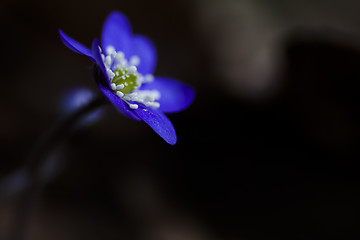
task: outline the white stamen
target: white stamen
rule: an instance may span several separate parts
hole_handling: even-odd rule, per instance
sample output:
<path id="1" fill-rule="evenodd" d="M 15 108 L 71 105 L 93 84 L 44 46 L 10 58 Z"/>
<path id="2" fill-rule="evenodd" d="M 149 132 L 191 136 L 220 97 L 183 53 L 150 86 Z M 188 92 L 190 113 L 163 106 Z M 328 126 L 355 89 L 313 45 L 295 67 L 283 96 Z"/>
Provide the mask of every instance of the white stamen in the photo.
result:
<path id="1" fill-rule="evenodd" d="M 154 76 L 152 74 L 148 74 L 144 76 L 143 82 L 145 83 L 152 82 L 154 80 Z"/>
<path id="2" fill-rule="evenodd" d="M 118 89 L 117 88 L 116 84 L 114 83 L 111 84 L 111 89 L 114 90 Z"/>
<path id="3" fill-rule="evenodd" d="M 127 95 L 126 94 L 123 98 L 123 100 L 130 101 L 131 99 L 131 97 Z"/>
<path id="4" fill-rule="evenodd" d="M 136 66 L 130 66 L 128 69 L 128 74 L 130 74 L 135 75 L 133 74 L 137 73 L 137 69 Z"/>
<path id="5" fill-rule="evenodd" d="M 150 96 L 147 96 L 143 99 L 146 101 L 150 102 L 154 102 L 155 100 L 154 96 L 148 95 Z"/>
<path id="6" fill-rule="evenodd" d="M 160 107 L 160 103 L 156 102 L 146 102 L 144 103 L 145 105 L 146 106 L 157 108 Z"/>
<path id="7" fill-rule="evenodd" d="M 130 101 L 140 103 L 145 105 L 146 106 L 156 108 L 160 107 L 160 103 L 156 102 L 155 101 L 160 98 L 160 92 L 156 90 L 138 90 L 124 95 L 122 98 L 125 101 Z"/>
<path id="8" fill-rule="evenodd" d="M 155 90 L 139 90 L 138 92 L 137 90 L 137 95 L 141 98 L 145 99 L 147 101 L 154 101 L 160 99 L 161 96 L 159 91 Z"/>
<path id="9" fill-rule="evenodd" d="M 140 74 L 138 72 L 136 80 L 139 85 L 141 85 L 144 81 L 144 77 Z"/>
<path id="10" fill-rule="evenodd" d="M 111 56 L 106 56 L 105 58 L 105 62 L 104 63 L 107 68 L 110 68 L 112 63 L 112 61 Z"/>
<path id="11" fill-rule="evenodd" d="M 114 47 L 110 45 L 111 46 L 107 46 L 105 51 L 106 53 L 106 55 L 111 55 L 115 50 L 115 48 Z"/>
<path id="12" fill-rule="evenodd" d="M 124 93 L 120 92 L 122 91 L 117 91 L 116 94 L 119 98 L 120 96 L 120 98 L 124 96 Z"/>
<path id="13" fill-rule="evenodd" d="M 151 107 L 158 108 L 160 107 L 160 103 L 158 102 L 153 102 L 153 106 Z"/>
<path id="14" fill-rule="evenodd" d="M 125 87 L 124 84 L 119 84 L 121 85 L 117 85 L 116 88 L 118 90 L 123 89 Z"/>
<path id="15" fill-rule="evenodd" d="M 130 65 L 137 66 L 140 64 L 140 58 L 137 56 L 135 55 L 131 57 L 130 60 Z"/>
<path id="16" fill-rule="evenodd" d="M 117 55 L 116 51 L 113 51 L 110 55 L 112 59 L 116 59 L 115 58 Z"/>
<path id="17" fill-rule="evenodd" d="M 119 63 L 121 66 L 122 67 L 126 67 L 128 65 L 128 61 L 126 59 L 122 59 Z"/>
<path id="18" fill-rule="evenodd" d="M 124 53 L 120 51 L 119 53 L 118 51 L 115 58 L 118 63 L 122 62 L 120 61 L 124 59 Z"/>
<path id="19" fill-rule="evenodd" d="M 138 109 L 138 105 L 136 104 L 129 104 L 129 107 L 132 109 Z"/>
<path id="20" fill-rule="evenodd" d="M 110 80 L 111 80 L 115 77 L 115 73 L 114 72 L 113 73 L 111 69 L 107 68 L 106 70 L 106 74 L 107 74 Z"/>

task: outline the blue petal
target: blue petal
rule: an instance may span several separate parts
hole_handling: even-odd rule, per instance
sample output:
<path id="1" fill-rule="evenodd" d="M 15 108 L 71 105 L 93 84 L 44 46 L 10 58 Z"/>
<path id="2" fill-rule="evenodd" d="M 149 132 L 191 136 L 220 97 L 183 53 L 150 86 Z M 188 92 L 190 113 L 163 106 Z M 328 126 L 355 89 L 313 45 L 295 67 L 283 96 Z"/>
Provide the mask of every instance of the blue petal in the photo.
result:
<path id="1" fill-rule="evenodd" d="M 102 59 L 101 54 L 99 47 L 100 46 L 99 43 L 98 39 L 94 39 L 92 45 L 92 53 L 95 60 L 95 61 L 99 67 L 105 78 L 108 86 L 110 88 L 111 85 L 110 80 L 107 74 L 106 73 L 106 69 L 104 63 Z"/>
<path id="2" fill-rule="evenodd" d="M 193 88 L 183 83 L 176 80 L 170 78 L 160 77 L 155 77 L 154 81 L 143 85 L 140 90 L 158 90 L 160 93 L 160 99 L 157 101 L 161 104 L 159 110 L 166 113 L 172 113 L 177 112 L 183 110 L 189 106 L 192 102 L 194 100 L 195 92 Z"/>
<path id="3" fill-rule="evenodd" d="M 172 124 L 168 118 L 161 112 L 157 110 L 150 108 L 143 108 L 140 104 L 138 109 L 134 110 L 140 118 L 146 122 L 154 131 L 168 143 L 172 145 L 176 144 L 177 138 L 176 133 L 174 128 Z"/>
<path id="4" fill-rule="evenodd" d="M 116 51 L 120 51 L 124 52 L 126 57 L 129 57 L 131 48 L 131 28 L 130 24 L 128 20 L 124 15 L 119 12 L 114 11 L 107 18 L 103 26 L 102 34 L 101 39 L 103 50 L 105 51 L 107 46 L 113 46 Z"/>
<path id="5" fill-rule="evenodd" d="M 98 82 L 98 86 L 100 90 L 100 92 L 104 95 L 106 99 L 110 101 L 116 108 L 118 110 L 123 114 L 128 117 L 138 121 L 142 120 L 140 119 L 132 109 L 130 109 L 129 105 L 122 100 L 122 99 L 115 95 L 115 93 L 111 90 L 106 87 L 100 82 Z"/>
<path id="6" fill-rule="evenodd" d="M 73 51 L 86 56 L 90 58 L 94 61 L 94 58 L 90 49 L 73 39 L 60 30 L 59 31 L 61 39 L 66 46 Z"/>
<path id="7" fill-rule="evenodd" d="M 157 61 L 157 56 L 156 49 L 154 45 L 151 40 L 144 36 L 140 35 L 137 35 L 132 38 L 132 43 L 131 41 L 132 46 L 131 53 L 129 57 L 136 55 L 140 58 L 140 63 L 138 67 L 137 65 L 138 72 L 142 73 L 143 74 L 153 73 L 155 69 Z"/>
<path id="8" fill-rule="evenodd" d="M 105 86 L 99 81 L 98 80 L 98 85 L 99 89 L 101 92 L 105 97 L 108 100 L 123 114 L 135 120 L 139 121 L 141 120 L 132 109 L 129 108 L 128 104 L 123 101 L 122 99 L 115 95 L 115 93 L 111 90 Z"/>
<path id="9" fill-rule="evenodd" d="M 110 101 L 120 112 L 129 117 L 135 120 L 141 121 L 139 120 L 141 120 L 132 109 L 129 108 L 128 104 L 123 101 L 122 99 L 115 95 L 115 93 L 111 90 L 110 89 L 109 85 L 109 80 L 107 75 L 105 72 L 105 67 L 102 61 L 100 52 L 99 47 L 99 42 L 96 38 L 93 42 L 92 47 L 92 51 L 96 61 L 101 71 L 102 75 L 97 77 L 97 82 L 99 89 L 106 99 Z M 105 86 L 103 83 L 102 78 L 106 78 L 106 79 L 108 86 Z"/>

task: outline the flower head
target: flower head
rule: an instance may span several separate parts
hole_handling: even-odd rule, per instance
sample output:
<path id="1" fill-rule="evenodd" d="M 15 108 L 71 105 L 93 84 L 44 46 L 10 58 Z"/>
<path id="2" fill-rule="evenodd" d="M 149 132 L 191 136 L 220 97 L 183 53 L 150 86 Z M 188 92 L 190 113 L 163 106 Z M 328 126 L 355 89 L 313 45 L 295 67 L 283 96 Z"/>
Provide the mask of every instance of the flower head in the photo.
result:
<path id="1" fill-rule="evenodd" d="M 60 36 L 64 44 L 72 50 L 88 57 L 97 64 L 98 74 L 96 81 L 100 91 L 120 112 L 133 119 L 145 122 L 169 144 L 175 144 L 177 139 L 174 127 L 164 113 L 171 113 L 180 111 L 188 107 L 194 99 L 194 90 L 189 86 L 171 78 L 161 77 L 157 77 L 153 75 L 155 68 L 157 59 L 156 50 L 153 44 L 147 37 L 140 35 L 133 35 L 131 29 L 128 19 L 122 14 L 118 12 L 112 12 L 105 21 L 102 32 L 101 39 L 101 45 L 98 39 L 94 39 L 90 49 L 70 37 L 60 30 Z"/>

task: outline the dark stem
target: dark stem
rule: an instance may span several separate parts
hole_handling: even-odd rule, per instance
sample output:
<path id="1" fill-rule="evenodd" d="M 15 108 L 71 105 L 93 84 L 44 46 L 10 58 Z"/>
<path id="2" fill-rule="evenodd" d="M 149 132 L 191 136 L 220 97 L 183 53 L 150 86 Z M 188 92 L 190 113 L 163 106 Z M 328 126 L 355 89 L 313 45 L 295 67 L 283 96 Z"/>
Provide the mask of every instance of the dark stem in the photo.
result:
<path id="1" fill-rule="evenodd" d="M 81 107 L 74 113 L 60 120 L 36 142 L 26 161 L 26 168 L 28 172 L 28 182 L 19 199 L 17 208 L 16 206 L 14 224 L 11 229 L 10 234 L 11 234 L 9 239 L 14 240 L 21 240 L 25 239 L 29 221 L 34 210 L 36 201 L 44 184 L 41 174 L 41 166 L 46 155 L 55 146 L 70 132 L 72 128 L 82 117 L 98 108 L 106 103 L 105 99 L 101 96 L 97 96 L 87 104 Z"/>

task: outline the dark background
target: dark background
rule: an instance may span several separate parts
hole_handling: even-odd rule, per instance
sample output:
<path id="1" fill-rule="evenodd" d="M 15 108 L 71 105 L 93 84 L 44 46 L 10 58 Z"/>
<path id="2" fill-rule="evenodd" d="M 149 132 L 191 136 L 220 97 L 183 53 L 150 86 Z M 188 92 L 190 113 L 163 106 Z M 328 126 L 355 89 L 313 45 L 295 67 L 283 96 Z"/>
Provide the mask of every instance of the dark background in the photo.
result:
<path id="1" fill-rule="evenodd" d="M 144 124 L 127 119 L 110 106 L 98 122 L 75 131 L 55 148 L 48 157 L 56 162 L 55 172 L 45 187 L 28 224 L 29 230 L 28 239 L 154 239 L 158 240 L 245 239 L 356 239 L 360 237 L 359 219 L 360 207 L 359 147 L 360 37 L 360 3 L 354 0 L 332 1 L 201 0 L 67 1 L 19 1 L 1 1 L 0 9 L 1 53 L 0 124 L 0 174 L 1 180 L 23 166 L 24 160 L 39 137 L 60 117 L 59 100 L 66 91 L 79 85 L 96 90 L 89 59 L 69 51 L 61 42 L 58 33 L 59 28 L 85 45 L 90 46 L 92 39 L 100 36 L 103 21 L 112 10 L 119 10 L 129 17 L 134 32 L 146 35 L 154 41 L 158 51 L 156 75 L 174 77 L 194 86 L 196 90 L 196 98 L 192 106 L 184 112 L 169 115 L 177 131 L 178 143 L 174 146 L 168 145 Z M 5 239 L 11 231 L 19 193 L 0 198 L 0 239 Z"/>

